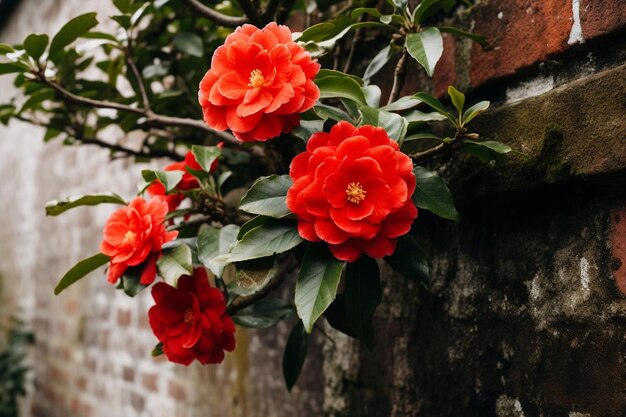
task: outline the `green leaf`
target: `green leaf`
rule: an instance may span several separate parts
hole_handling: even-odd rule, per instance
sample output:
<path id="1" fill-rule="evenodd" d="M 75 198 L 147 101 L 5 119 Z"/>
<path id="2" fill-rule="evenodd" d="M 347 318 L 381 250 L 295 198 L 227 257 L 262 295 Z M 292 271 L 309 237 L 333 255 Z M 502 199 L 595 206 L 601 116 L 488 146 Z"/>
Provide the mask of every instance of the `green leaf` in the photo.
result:
<path id="1" fill-rule="evenodd" d="M 74 41 L 79 37 L 97 25 L 96 12 L 88 13 L 76 17 L 67 22 L 52 39 L 49 51 L 51 57 L 63 49 Z"/>
<path id="2" fill-rule="evenodd" d="M 373 324 L 371 318 L 362 328 L 360 334 L 352 327 L 348 318 L 345 294 L 338 294 L 336 298 L 326 311 L 324 315 L 331 327 L 353 338 L 358 339 L 371 351 L 373 347 Z"/>
<path id="3" fill-rule="evenodd" d="M 196 159 L 196 160 L 205 172 L 211 172 L 211 168 L 213 164 L 221 155 L 221 149 L 216 146 L 205 146 L 193 145 L 191 150 Z"/>
<path id="4" fill-rule="evenodd" d="M 283 359 L 283 374 L 287 387 L 288 391 L 290 391 L 296 383 L 305 361 L 308 347 L 308 336 L 304 329 L 303 323 L 299 320 L 298 322 L 290 334 L 285 349 Z"/>
<path id="5" fill-rule="evenodd" d="M 37 108 L 43 102 L 48 100 L 52 100 L 55 96 L 55 91 L 51 88 L 43 88 L 36 91 L 28 97 L 29 98 L 25 101 L 20 110 L 20 113 L 29 110 L 33 110 Z"/>
<path id="6" fill-rule="evenodd" d="M 149 183 L 158 180 L 165 186 L 167 194 L 168 193 L 173 190 L 182 179 L 184 172 L 179 170 L 171 171 L 163 171 L 143 170 L 142 175 L 145 181 Z"/>
<path id="7" fill-rule="evenodd" d="M 11 53 L 15 52 L 15 49 L 11 46 L 7 44 L 3 43 L 0 43 L 0 56 L 3 56 L 9 53 Z"/>
<path id="8" fill-rule="evenodd" d="M 348 77 L 356 82 L 361 86 L 364 84 L 363 80 L 357 76 L 351 74 L 347 74 L 340 71 L 322 68 L 319 71 L 317 75 L 316 74 L 316 79 L 322 79 L 328 77 L 338 77 L 342 78 L 344 77 Z"/>
<path id="9" fill-rule="evenodd" d="M 360 110 L 362 116 L 361 123 L 363 125 L 367 124 L 383 128 L 387 133 L 391 139 L 401 143 L 407 131 L 408 125 L 408 121 L 403 117 L 397 114 L 375 109 L 370 107 L 362 106 Z"/>
<path id="10" fill-rule="evenodd" d="M 458 222 L 460 221 L 460 217 L 454 205 L 452 194 L 442 179 L 436 173 L 429 171 L 422 167 L 416 166 L 413 171 L 416 178 L 416 188 L 412 198 L 417 207 L 428 210 L 440 217 Z"/>
<path id="11" fill-rule="evenodd" d="M 442 141 L 442 138 L 439 137 L 431 133 L 418 133 L 405 137 L 404 142 L 415 141 L 413 140 L 432 139 Z"/>
<path id="12" fill-rule="evenodd" d="M 298 233 L 296 225 L 293 221 L 273 219 L 269 219 L 264 223 L 250 230 L 238 241 L 234 245 L 228 257 L 228 262 L 235 262 L 266 257 L 287 251 L 295 247 L 301 243 L 302 239 Z"/>
<path id="13" fill-rule="evenodd" d="M 422 0 L 415 9 L 413 13 L 413 21 L 416 25 L 420 25 L 425 17 L 427 16 L 427 12 L 434 6 L 441 6 L 437 4 L 442 0 Z"/>
<path id="14" fill-rule="evenodd" d="M 46 215 L 51 216 L 56 216 L 70 209 L 81 206 L 93 206 L 101 204 L 114 204 L 125 205 L 127 204 L 119 195 L 111 193 L 103 193 L 99 194 L 94 194 L 69 197 L 63 201 L 55 200 L 48 202 L 45 207 Z"/>
<path id="15" fill-rule="evenodd" d="M 406 110 L 416 106 L 422 102 L 422 101 L 416 98 L 408 96 L 405 96 L 381 108 L 381 110 L 388 111 L 397 111 Z"/>
<path id="16" fill-rule="evenodd" d="M 413 95 L 412 97 L 422 101 L 423 102 L 434 109 L 441 114 L 445 116 L 456 126 L 457 121 L 453 114 L 447 111 L 440 101 L 428 93 L 421 92 Z"/>
<path id="17" fill-rule="evenodd" d="M 318 103 L 313 109 L 318 116 L 324 120 L 331 119 L 339 121 L 345 120 L 349 121 L 352 120 L 350 115 L 344 111 L 338 108 Z"/>
<path id="18" fill-rule="evenodd" d="M 380 71 L 387 63 L 392 56 L 392 52 L 391 45 L 384 48 L 371 60 L 366 69 L 363 78 L 364 82 L 369 83 L 372 77 Z"/>
<path id="19" fill-rule="evenodd" d="M 264 216 L 256 216 L 242 225 L 239 231 L 237 236 L 237 240 L 241 240 L 244 235 L 251 230 L 265 223 L 265 222 L 271 218 Z"/>
<path id="20" fill-rule="evenodd" d="M 239 208 L 245 212 L 277 218 L 285 217 L 291 213 L 287 208 L 285 203 L 287 192 L 292 185 L 292 181 L 290 175 L 271 175 L 271 176 L 259 178 L 251 187 L 242 199 Z"/>
<path id="21" fill-rule="evenodd" d="M 432 77 L 436 65 L 443 53 L 443 39 L 438 29 L 434 27 L 428 27 L 417 33 L 411 33 L 406 36 L 406 47 L 409 53 L 426 71 L 428 75 Z"/>
<path id="22" fill-rule="evenodd" d="M 364 14 L 368 14 L 377 18 L 381 18 L 382 14 L 378 9 L 374 8 L 360 7 L 352 11 L 351 16 L 353 19 L 357 19 L 363 15 Z"/>
<path id="23" fill-rule="evenodd" d="M 320 90 L 320 99 L 329 98 L 337 98 L 335 97 L 345 98 L 356 102 L 360 104 L 366 105 L 366 100 L 362 90 L 358 83 L 348 76 L 342 77 L 331 77 L 333 76 L 320 79 L 316 79 L 315 82 Z"/>
<path id="24" fill-rule="evenodd" d="M 109 262 L 109 257 L 103 254 L 99 253 L 82 260 L 70 269 L 60 280 L 54 290 L 54 294 L 57 295 L 62 291 L 88 274 Z"/>
<path id="25" fill-rule="evenodd" d="M 37 61 L 42 55 L 44 53 L 49 41 L 48 35 L 44 34 L 29 34 L 24 41 L 24 48 L 29 55 Z"/>
<path id="26" fill-rule="evenodd" d="M 428 288 L 430 287 L 429 268 L 426 256 L 423 250 L 410 235 L 405 235 L 398 238 L 396 249 L 393 254 L 384 258 L 387 263 L 396 271 L 405 277 Z"/>
<path id="27" fill-rule="evenodd" d="M 195 33 L 183 32 L 174 37 L 173 42 L 174 47 L 178 50 L 187 54 L 191 56 L 199 57 L 200 58 L 204 56 L 204 48 L 202 38 Z"/>
<path id="28" fill-rule="evenodd" d="M 20 62 L 0 62 L 0 75 L 12 73 L 21 73 L 31 70 L 28 66 Z"/>
<path id="29" fill-rule="evenodd" d="M 351 327 L 360 338 L 370 322 L 374 312 L 382 300 L 382 289 L 380 283 L 380 275 L 378 265 L 375 260 L 366 256 L 362 256 L 358 261 L 348 264 L 346 270 L 344 293 L 348 321 Z"/>
<path id="30" fill-rule="evenodd" d="M 169 284 L 175 287 L 181 275 L 193 275 L 192 258 L 192 252 L 190 247 L 184 244 L 181 244 L 173 247 L 163 249 L 161 257 L 157 261 L 158 274 Z"/>
<path id="31" fill-rule="evenodd" d="M 148 287 L 148 285 L 141 284 L 140 279 L 145 265 L 141 264 L 141 265 L 134 267 L 129 267 L 121 278 L 117 288 L 122 290 L 130 297 L 134 297 L 142 291 Z"/>
<path id="32" fill-rule="evenodd" d="M 97 39 L 111 41 L 112 43 L 119 44 L 119 40 L 114 36 L 110 34 L 101 32 L 94 31 L 92 32 L 88 32 L 81 35 L 80 38 L 91 39 Z"/>
<path id="33" fill-rule="evenodd" d="M 214 258 L 228 253 L 232 244 L 237 240 L 237 235 L 239 231 L 239 227 L 235 225 L 227 225 L 220 229 L 215 228 L 210 226 L 206 226 L 201 229 L 196 242 L 198 250 L 198 258 L 212 273 L 218 277 L 222 276 L 224 267 L 223 263 L 215 262 Z"/>
<path id="34" fill-rule="evenodd" d="M 293 310 L 292 306 L 282 300 L 274 298 L 266 298 L 260 300 L 253 304 L 239 311 L 232 317 L 234 322 L 239 325 L 244 327 L 262 329 L 271 327 L 275 325 L 280 321 L 290 316 Z"/>
<path id="35" fill-rule="evenodd" d="M 131 26 L 131 17 L 128 15 L 117 15 L 113 16 L 110 16 L 110 18 L 118 23 L 121 27 L 125 29 L 129 29 Z"/>
<path id="36" fill-rule="evenodd" d="M 130 12 L 130 6 L 131 0 L 113 0 L 113 3 L 115 6 L 120 12 L 125 14 Z"/>
<path id="37" fill-rule="evenodd" d="M 298 315 L 302 320 L 307 333 L 311 333 L 314 324 L 336 297 L 337 290 L 345 262 L 337 260 L 330 252 L 325 243 L 310 244 L 303 258 L 295 290 L 295 302 Z"/>
<path id="38" fill-rule="evenodd" d="M 459 116 L 462 114 L 464 105 L 465 103 L 465 95 L 461 92 L 457 90 L 454 86 L 450 85 L 448 88 L 448 93 L 455 108 L 457 109 Z"/>
<path id="39" fill-rule="evenodd" d="M 477 103 L 466 110 L 463 116 L 463 124 L 465 125 L 482 112 L 486 111 L 490 105 L 490 101 L 482 101 Z"/>
<path id="40" fill-rule="evenodd" d="M 276 274 L 278 271 L 278 263 L 274 257 L 268 257 L 235 263 L 236 271 L 235 279 L 228 286 L 229 293 L 236 294 L 242 296 L 247 296 L 255 293 L 265 287 Z"/>
<path id="41" fill-rule="evenodd" d="M 484 141 L 480 142 L 468 141 L 463 141 L 459 149 L 466 154 L 477 157 L 483 162 L 496 161 L 497 163 L 501 163 L 504 155 L 512 151 L 512 148 L 505 144 L 494 141 Z"/>
<path id="42" fill-rule="evenodd" d="M 488 44 L 483 36 L 469 32 L 463 31 L 457 28 L 444 26 L 439 26 L 438 28 L 441 32 L 445 32 L 450 33 L 468 38 L 477 43 L 481 45 L 483 48 L 488 46 Z"/>
<path id="43" fill-rule="evenodd" d="M 156 357 L 161 355 L 164 353 L 163 350 L 163 343 L 161 342 L 156 345 L 155 346 L 152 351 L 151 354 L 152 357 Z"/>

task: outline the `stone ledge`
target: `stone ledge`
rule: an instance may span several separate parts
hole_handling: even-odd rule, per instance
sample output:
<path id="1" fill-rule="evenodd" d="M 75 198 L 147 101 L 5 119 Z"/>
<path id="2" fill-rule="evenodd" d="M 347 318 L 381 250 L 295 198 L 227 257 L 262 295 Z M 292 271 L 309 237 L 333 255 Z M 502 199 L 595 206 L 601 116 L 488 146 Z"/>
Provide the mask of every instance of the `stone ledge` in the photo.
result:
<path id="1" fill-rule="evenodd" d="M 473 195 L 525 189 L 572 180 L 619 173 L 626 170 L 626 101 L 624 94 L 626 87 L 626 64 L 571 82 L 541 95 L 495 109 L 481 116 L 473 123 L 472 130 L 480 133 L 482 138 L 504 142 L 528 157 L 510 156 L 503 166 L 482 165 L 469 158 L 457 158 L 444 169 L 444 174 L 451 179 L 451 185 L 470 190 Z"/>

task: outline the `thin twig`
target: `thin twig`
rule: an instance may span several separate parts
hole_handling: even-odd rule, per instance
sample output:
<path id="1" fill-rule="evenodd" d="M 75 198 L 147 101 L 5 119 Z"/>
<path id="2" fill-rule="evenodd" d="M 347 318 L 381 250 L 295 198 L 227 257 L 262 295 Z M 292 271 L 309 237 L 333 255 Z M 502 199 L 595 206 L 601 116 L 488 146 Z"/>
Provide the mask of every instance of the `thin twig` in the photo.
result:
<path id="1" fill-rule="evenodd" d="M 436 155 L 440 153 L 445 149 L 447 144 L 449 143 L 442 143 L 440 144 L 427 150 L 421 152 L 417 152 L 409 155 L 409 156 L 414 162 L 432 156 Z"/>
<path id="2" fill-rule="evenodd" d="M 279 286 L 297 267 L 297 263 L 294 258 L 291 256 L 284 260 L 279 270 L 272 280 L 264 287 L 252 295 L 235 299 L 228 308 L 228 313 L 232 315 L 244 308 L 254 303 L 268 294 Z"/>
<path id="3" fill-rule="evenodd" d="M 258 9 L 254 4 L 252 0 L 237 0 L 240 7 L 247 17 L 249 22 L 257 26 L 261 26 L 264 22 L 263 22 L 260 14 Z"/>
<path id="4" fill-rule="evenodd" d="M 284 24 L 289 16 L 290 13 L 296 2 L 296 0 L 284 0 L 280 5 L 276 14 L 276 19 L 277 23 L 282 24 Z"/>
<path id="5" fill-rule="evenodd" d="M 126 62 L 134 76 L 138 85 L 143 104 L 144 109 L 146 113 L 151 113 L 151 106 L 149 98 L 144 84 L 143 79 L 133 59 L 132 44 L 130 36 L 129 37 L 128 45 L 125 51 Z"/>
<path id="6" fill-rule="evenodd" d="M 397 64 L 394 72 L 394 76 L 392 89 L 387 104 L 390 104 L 396 100 L 404 84 L 404 78 L 407 64 L 408 52 L 406 48 L 404 48 L 401 56 Z"/>
<path id="7" fill-rule="evenodd" d="M 97 108 L 105 108 L 128 112 L 145 116 L 147 120 L 146 124 L 157 126 L 182 127 L 189 127 L 202 130 L 224 141 L 236 146 L 241 146 L 235 137 L 228 133 L 215 130 L 211 128 L 201 121 L 193 119 L 167 116 L 156 114 L 143 109 L 127 105 L 104 100 L 95 100 L 77 95 L 67 90 L 57 83 L 42 76 L 39 80 L 53 88 L 65 98 L 72 102 Z M 256 154 L 254 151 L 250 153 Z"/>
<path id="8" fill-rule="evenodd" d="M 194 9 L 196 12 L 222 26 L 235 27 L 239 26 L 245 23 L 249 20 L 245 16 L 240 17 L 230 16 L 220 13 L 196 0 L 184 0 L 190 8 Z"/>

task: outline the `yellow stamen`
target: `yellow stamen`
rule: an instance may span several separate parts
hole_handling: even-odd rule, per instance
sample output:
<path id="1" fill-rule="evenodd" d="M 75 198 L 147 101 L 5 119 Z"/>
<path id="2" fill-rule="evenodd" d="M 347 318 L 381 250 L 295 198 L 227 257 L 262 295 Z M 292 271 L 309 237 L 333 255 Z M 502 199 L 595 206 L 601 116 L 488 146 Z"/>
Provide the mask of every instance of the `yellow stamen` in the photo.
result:
<path id="1" fill-rule="evenodd" d="M 251 72 L 249 80 L 249 86 L 255 88 L 260 88 L 264 86 L 265 85 L 265 81 L 264 77 L 262 73 L 259 69 L 256 69 Z"/>
<path id="2" fill-rule="evenodd" d="M 190 323 L 194 322 L 195 318 L 194 320 L 193 311 L 192 312 L 191 308 L 188 308 L 185 313 L 184 316 L 184 320 L 186 323 Z"/>
<path id="3" fill-rule="evenodd" d="M 136 234 L 130 230 L 125 233 L 123 241 L 124 244 L 134 242 L 136 238 Z"/>
<path id="4" fill-rule="evenodd" d="M 365 199 L 366 195 L 366 191 L 364 190 L 359 182 L 352 182 L 348 184 L 346 191 L 349 201 L 353 203 L 358 204 Z"/>

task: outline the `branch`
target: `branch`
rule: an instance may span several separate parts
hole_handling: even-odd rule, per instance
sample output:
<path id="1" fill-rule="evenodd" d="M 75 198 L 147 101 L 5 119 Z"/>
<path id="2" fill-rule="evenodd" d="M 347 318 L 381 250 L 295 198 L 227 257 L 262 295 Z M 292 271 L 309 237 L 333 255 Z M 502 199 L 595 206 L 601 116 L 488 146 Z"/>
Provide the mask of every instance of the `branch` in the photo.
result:
<path id="1" fill-rule="evenodd" d="M 132 43 L 129 35 L 128 46 L 125 51 L 126 62 L 128 66 L 131 70 L 135 78 L 139 88 L 140 94 L 142 98 L 144 110 L 148 113 L 151 113 L 151 107 L 148 95 L 144 85 L 143 78 L 140 73 L 133 59 L 132 54 Z"/>
<path id="2" fill-rule="evenodd" d="M 249 296 L 236 298 L 228 307 L 228 314 L 233 315 L 239 311 L 253 304 L 257 301 L 263 298 L 280 285 L 297 267 L 297 263 L 294 258 L 290 256 L 286 259 L 277 273 L 271 281 L 264 287 L 255 293 Z"/>
<path id="3" fill-rule="evenodd" d="M 241 17 L 229 16 L 216 11 L 196 0 L 184 0 L 190 8 L 194 9 L 196 12 L 222 26 L 236 27 L 248 22 L 248 19 L 245 17 Z"/>
<path id="4" fill-rule="evenodd" d="M 281 2 L 281 0 L 269 0 L 265 12 L 264 12 L 262 17 L 264 21 L 271 21 L 273 20 L 276 13 Z"/>
<path id="5" fill-rule="evenodd" d="M 444 151 L 449 143 L 442 143 L 440 144 L 427 150 L 420 152 L 418 152 L 408 155 L 414 162 L 428 157 L 436 155 Z"/>
<path id="6" fill-rule="evenodd" d="M 237 2 L 247 17 L 249 22 L 257 26 L 261 26 L 264 22 L 263 22 L 261 17 L 257 8 L 251 0 L 237 0 Z"/>
<path id="7" fill-rule="evenodd" d="M 461 128 L 456 131 L 454 138 L 450 141 L 442 143 L 432 148 L 420 152 L 416 152 L 408 155 L 414 162 L 433 156 L 437 155 L 453 147 L 458 145 L 463 139 L 467 139 L 474 140 L 478 139 L 479 135 L 475 133 L 466 133 L 466 128 Z"/>
<path id="8" fill-rule="evenodd" d="M 98 138 L 86 137 L 76 129 L 70 131 L 66 128 L 63 132 L 84 144 L 98 146 L 116 152 L 124 153 L 127 156 L 146 158 L 153 158 L 166 157 L 177 161 L 181 161 L 185 158 L 173 151 L 151 150 L 149 152 L 127 148 L 121 145 L 110 143 Z M 37 120 L 27 118 L 21 115 L 15 115 L 14 118 L 27 123 L 45 128 L 49 128 L 48 123 Z"/>
<path id="9" fill-rule="evenodd" d="M 284 24 L 296 2 L 296 0 L 284 0 L 284 1 L 280 6 L 276 14 L 276 19 L 277 23 L 282 24 Z"/>
<path id="10" fill-rule="evenodd" d="M 404 48 L 401 56 L 397 64 L 394 72 L 394 76 L 392 89 L 387 104 L 390 104 L 396 100 L 404 84 L 404 78 L 407 62 L 408 52 L 406 48 Z"/>
<path id="11" fill-rule="evenodd" d="M 105 108 L 128 112 L 145 116 L 147 120 L 147 125 L 178 127 L 189 127 L 202 130 L 224 141 L 236 146 L 240 146 L 240 143 L 231 134 L 215 130 L 211 128 L 201 121 L 193 119 L 166 116 L 152 113 L 151 111 L 127 105 L 104 100 L 96 100 L 76 95 L 67 90 L 57 83 L 40 75 L 39 80 L 53 88 L 66 99 L 71 102 L 98 108 Z"/>

